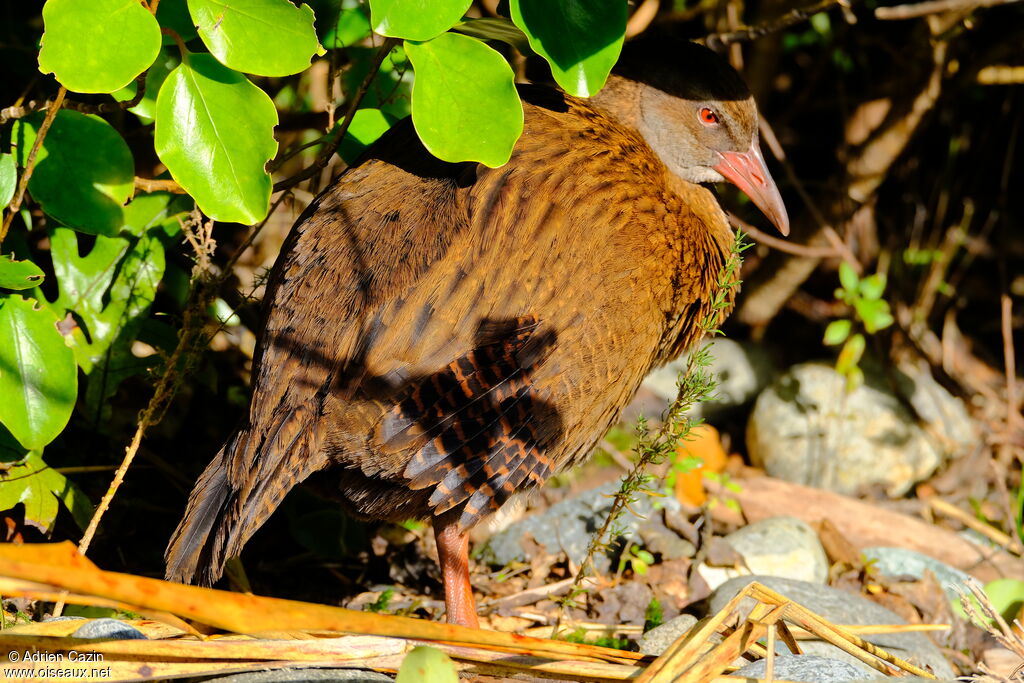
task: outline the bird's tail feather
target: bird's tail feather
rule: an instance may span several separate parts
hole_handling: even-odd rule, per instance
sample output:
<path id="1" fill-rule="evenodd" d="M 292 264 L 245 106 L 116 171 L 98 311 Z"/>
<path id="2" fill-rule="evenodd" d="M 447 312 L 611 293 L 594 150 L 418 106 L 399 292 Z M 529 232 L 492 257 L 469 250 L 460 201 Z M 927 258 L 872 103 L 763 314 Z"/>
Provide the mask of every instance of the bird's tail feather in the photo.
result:
<path id="1" fill-rule="evenodd" d="M 291 489 L 314 471 L 326 466 L 327 461 L 319 452 L 316 430 L 310 428 L 300 411 L 294 411 L 285 422 L 289 428 L 276 430 L 269 439 L 257 439 L 246 428 L 236 432 L 202 473 L 192 492 L 183 518 L 172 536 L 165 554 L 167 580 L 210 585 L 221 577 L 226 560 L 238 555 L 247 541 L 272 513 Z"/>

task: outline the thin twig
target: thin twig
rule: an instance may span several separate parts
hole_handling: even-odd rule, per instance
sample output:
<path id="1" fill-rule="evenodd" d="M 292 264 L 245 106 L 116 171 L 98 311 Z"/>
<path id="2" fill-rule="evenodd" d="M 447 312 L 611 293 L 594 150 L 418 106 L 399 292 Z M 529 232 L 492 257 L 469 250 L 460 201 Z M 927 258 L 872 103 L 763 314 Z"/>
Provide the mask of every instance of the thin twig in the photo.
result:
<path id="1" fill-rule="evenodd" d="M 361 103 L 384 60 L 399 40 L 392 38 L 386 38 L 379 49 L 369 70 L 350 102 L 343 120 L 336 131 L 332 140 L 326 144 L 317 159 L 312 165 L 300 172 L 275 184 L 273 189 L 275 192 L 290 188 L 299 183 L 320 173 L 327 165 L 342 141 Z"/>
<path id="2" fill-rule="evenodd" d="M 1012 316 L 1012 298 L 1004 292 L 1001 296 L 1001 327 L 1004 352 L 1004 363 L 1006 382 L 1006 395 L 1007 405 L 1006 428 L 1008 434 L 1012 436 L 1015 432 L 1017 423 L 1020 418 L 1017 390 L 1015 359 L 1015 353 L 1013 341 Z"/>
<path id="3" fill-rule="evenodd" d="M 137 87 L 136 94 L 129 100 L 98 103 L 94 104 L 80 102 L 64 98 L 61 103 L 61 108 L 73 110 L 86 114 L 102 114 L 129 109 L 138 105 L 144 97 L 146 90 L 145 80 L 147 72 L 143 72 L 134 79 Z M 0 125 L 12 120 L 23 118 L 43 109 L 47 109 L 58 99 L 55 97 L 44 101 L 32 100 L 22 105 L 16 105 L 4 108 L 0 112 Z"/>
<path id="4" fill-rule="evenodd" d="M 710 34 L 704 38 L 704 42 L 709 48 L 717 50 L 733 43 L 748 42 L 765 35 L 778 32 L 804 21 L 813 15 L 826 10 L 838 4 L 840 0 L 820 0 L 818 3 L 807 8 L 795 9 L 773 20 L 758 25 L 724 33 Z M 1001 0 L 1005 1 L 1016 1 L 1014 0 Z"/>
<path id="5" fill-rule="evenodd" d="M 149 179 L 136 176 L 134 179 L 134 184 L 135 188 L 148 192 L 152 192 L 163 191 L 178 194 L 187 194 L 187 191 L 176 181 L 172 179 Z"/>
<path id="6" fill-rule="evenodd" d="M 880 20 L 901 20 L 915 18 L 938 13 L 953 11 L 963 11 L 1014 3 L 1021 0 L 931 0 L 924 2 L 900 5 L 889 7 L 879 7 L 874 10 L 875 17 Z"/>
<path id="7" fill-rule="evenodd" d="M 148 428 L 158 423 L 167 404 L 176 392 L 181 379 L 176 367 L 184 355 L 191 350 L 198 334 L 202 329 L 205 312 L 215 289 L 207 285 L 208 272 L 204 271 L 194 275 L 189 301 L 186 305 L 182 327 L 176 347 L 168 359 L 163 373 L 157 383 L 154 393 L 147 406 L 140 415 L 137 428 L 110 485 L 98 504 L 88 525 L 78 545 L 78 549 L 82 556 L 86 554 L 102 519 L 133 461 Z M 54 617 L 61 615 L 64 604 L 62 599 L 56 603 L 53 612 Z"/>
<path id="8" fill-rule="evenodd" d="M 65 87 L 61 86 L 38 131 L 32 147 L 26 159 L 23 173 L 21 177 L 14 197 L 9 205 L 7 213 L 0 228 L 0 245 L 7 234 L 14 217 L 18 212 L 27 190 L 27 186 L 34 170 L 36 158 L 48 131 L 61 107 L 67 91 Z"/>
<path id="9" fill-rule="evenodd" d="M 843 253 L 830 246 L 816 247 L 796 244 L 769 234 L 760 230 L 727 211 L 727 218 L 733 227 L 741 230 L 760 243 L 783 252 L 802 257 L 822 259 L 827 258 L 843 258 Z"/>

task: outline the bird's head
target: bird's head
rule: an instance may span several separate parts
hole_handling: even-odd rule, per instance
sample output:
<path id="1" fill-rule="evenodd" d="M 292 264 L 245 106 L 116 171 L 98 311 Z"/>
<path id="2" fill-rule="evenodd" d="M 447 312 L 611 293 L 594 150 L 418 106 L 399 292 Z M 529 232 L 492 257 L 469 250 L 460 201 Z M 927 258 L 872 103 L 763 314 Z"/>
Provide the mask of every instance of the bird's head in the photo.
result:
<path id="1" fill-rule="evenodd" d="M 694 183 L 730 181 L 750 198 L 785 236 L 789 231 L 789 219 L 778 189 L 766 166 L 759 144 L 757 110 L 750 91 L 737 73 L 727 62 L 712 51 L 695 43 L 644 39 L 627 44 L 606 90 L 596 96 L 595 102 L 614 116 L 637 130 L 669 169 L 681 178 Z"/>

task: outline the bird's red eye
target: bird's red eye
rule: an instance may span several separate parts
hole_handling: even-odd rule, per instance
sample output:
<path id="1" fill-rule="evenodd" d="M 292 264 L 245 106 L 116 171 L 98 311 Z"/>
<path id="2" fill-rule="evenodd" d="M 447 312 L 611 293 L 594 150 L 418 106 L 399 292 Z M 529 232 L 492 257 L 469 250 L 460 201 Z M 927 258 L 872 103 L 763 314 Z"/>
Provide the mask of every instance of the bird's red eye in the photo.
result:
<path id="1" fill-rule="evenodd" d="M 701 109 L 699 113 L 700 119 L 705 125 L 713 125 L 718 123 L 719 119 L 717 114 L 712 110 L 706 107 Z"/>

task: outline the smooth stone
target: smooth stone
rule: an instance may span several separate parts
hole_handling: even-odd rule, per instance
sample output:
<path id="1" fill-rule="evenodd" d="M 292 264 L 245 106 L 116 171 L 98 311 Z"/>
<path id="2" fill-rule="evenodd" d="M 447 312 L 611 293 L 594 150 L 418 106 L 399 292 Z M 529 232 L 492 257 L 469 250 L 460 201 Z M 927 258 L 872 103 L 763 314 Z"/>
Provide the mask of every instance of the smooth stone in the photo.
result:
<path id="1" fill-rule="evenodd" d="M 894 392 L 887 376 L 865 364 L 865 384 L 849 394 L 845 389 L 845 379 L 826 363 L 807 363 L 794 366 L 759 395 L 747 426 L 747 445 L 753 463 L 779 479 L 853 495 L 864 489 L 881 485 L 891 497 L 900 497 L 916 483 L 929 477 L 947 458 L 965 451 L 976 439 L 974 429 L 961 402 L 947 393 L 926 373 L 911 368 L 912 377 L 895 370 L 896 384 L 927 423 L 924 429 Z"/>
<path id="2" fill-rule="evenodd" d="M 837 659 L 808 654 L 802 655 L 785 654 L 774 657 L 774 679 L 806 683 L 846 683 L 852 680 L 872 677 L 876 673 L 880 679 L 883 675 L 860 662 L 855 664 Z M 734 672 L 731 676 L 761 679 L 765 679 L 766 661 L 762 659 L 746 665 Z"/>
<path id="3" fill-rule="evenodd" d="M 147 639 L 143 633 L 132 626 L 111 618 L 99 618 L 91 621 L 80 627 L 69 636 L 73 638 L 99 638 L 115 640 L 124 640 Z"/>
<path id="4" fill-rule="evenodd" d="M 529 534 L 550 553 L 564 552 L 571 561 L 578 565 L 584 558 L 592 536 L 602 524 L 613 503 L 613 496 L 619 489 L 619 482 L 610 482 L 553 505 L 542 513 L 517 521 L 493 536 L 484 547 L 480 557 L 494 566 L 505 566 L 515 562 L 528 562 L 528 555 L 521 542 L 523 535 Z M 627 512 L 618 520 L 617 525 L 626 531 L 618 542 L 642 543 L 639 533 L 640 528 L 649 525 L 662 526 L 660 509 L 656 511 L 653 501 L 657 500 L 659 508 L 679 509 L 679 503 L 674 498 L 640 495 L 636 503 L 629 507 L 638 515 Z M 612 539 L 612 551 L 595 554 L 594 567 L 600 572 L 606 572 L 611 568 L 617 543 Z"/>
<path id="5" fill-rule="evenodd" d="M 827 581 L 829 564 L 826 554 L 816 532 L 809 524 L 795 517 L 779 516 L 755 522 L 725 536 L 725 540 L 744 560 L 746 567 L 728 567 L 712 566 L 702 563 L 696 570 L 713 591 L 730 579 L 740 576 L 763 575 L 786 578 L 822 584 Z"/>
<path id="6" fill-rule="evenodd" d="M 945 563 L 919 552 L 899 547 L 869 547 L 862 550 L 863 555 L 873 563 L 874 569 L 889 577 L 909 576 L 918 579 L 923 579 L 926 570 L 930 570 L 939 582 L 943 590 L 951 600 L 959 602 L 960 594 L 957 589 L 968 591 L 967 584 L 970 579 L 968 574 Z"/>
<path id="7" fill-rule="evenodd" d="M 236 674 L 223 677 L 206 679 L 206 683 L 285 683 L 329 683 L 333 682 L 356 683 L 394 683 L 394 679 L 384 674 L 362 669 L 337 669 L 315 668 L 301 669 L 289 668 Z"/>
<path id="8" fill-rule="evenodd" d="M 713 397 L 694 406 L 688 413 L 691 417 L 709 418 L 729 412 L 750 402 L 768 385 L 775 373 L 775 367 L 768 353 L 759 345 L 738 342 L 727 338 L 719 338 L 701 345 L 713 344 L 711 351 L 712 361 L 709 370 L 717 384 Z M 652 371 L 643 382 L 642 386 L 652 392 L 663 403 L 653 411 L 644 411 L 649 415 L 660 415 L 668 403 L 676 398 L 678 377 L 686 368 L 689 356 L 687 354 L 661 368 Z"/>
<path id="9" fill-rule="evenodd" d="M 714 592 L 709 601 L 709 613 L 717 613 L 745 586 L 755 580 L 836 625 L 901 624 L 907 623 L 893 612 L 857 595 L 823 585 L 769 576 L 738 577 L 725 583 Z M 956 674 L 937 646 L 922 633 L 866 635 L 864 639 L 919 667 L 930 671 L 940 678 L 955 678 Z M 859 661 L 831 644 L 821 641 L 799 641 L 804 654 L 814 654 L 851 663 Z M 746 600 L 740 609 L 745 615 L 753 605 L 753 600 Z"/>
<path id="10" fill-rule="evenodd" d="M 681 537 L 666 526 L 655 523 L 650 523 L 641 526 L 638 531 L 644 548 L 653 553 L 660 555 L 662 560 L 666 561 L 693 557 L 696 553 L 696 548 L 693 543 Z M 647 521 L 656 523 L 656 516 Z"/>
<path id="11" fill-rule="evenodd" d="M 690 631 L 699 620 L 690 614 L 683 614 L 644 633 L 638 642 L 640 652 L 647 655 L 659 656 L 673 643 L 681 636 Z"/>

